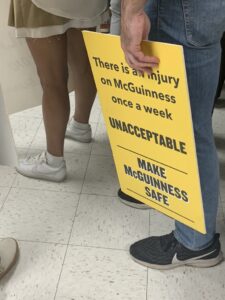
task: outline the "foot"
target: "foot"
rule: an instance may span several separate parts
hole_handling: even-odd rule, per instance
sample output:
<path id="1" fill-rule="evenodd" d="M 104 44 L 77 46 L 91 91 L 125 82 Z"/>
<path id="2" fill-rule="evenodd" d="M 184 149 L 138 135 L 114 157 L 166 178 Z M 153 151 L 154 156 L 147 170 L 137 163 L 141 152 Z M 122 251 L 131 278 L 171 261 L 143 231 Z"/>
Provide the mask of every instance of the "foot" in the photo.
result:
<path id="1" fill-rule="evenodd" d="M 225 99 L 219 98 L 217 98 L 214 103 L 215 107 L 218 108 L 224 108 L 225 106 Z"/>
<path id="2" fill-rule="evenodd" d="M 92 132 L 90 124 L 86 124 L 80 123 L 74 120 L 72 117 L 67 126 L 65 137 L 84 143 L 88 143 L 91 142 L 92 138 Z"/>
<path id="3" fill-rule="evenodd" d="M 18 255 L 19 249 L 18 251 L 18 246 L 17 242 L 13 239 L 9 238 L 7 238 L 0 241 L 0 279 L 10 271 L 10 270 L 16 262 Z"/>
<path id="4" fill-rule="evenodd" d="M 178 242 L 174 236 L 173 232 L 167 235 L 156 237 L 151 237 L 137 242 L 130 247 L 130 253 L 132 257 L 136 262 L 141 264 L 150 268 L 162 270 L 167 269 L 171 269 L 180 266 L 185 266 L 183 265 L 198 267 L 211 267 L 216 265 L 220 263 L 223 259 L 223 253 L 222 255 L 219 239 L 219 234 L 215 235 L 213 242 L 210 246 L 205 249 L 197 251 L 193 251 L 188 249 Z"/>
<path id="5" fill-rule="evenodd" d="M 49 165 L 48 160 L 47 162 L 46 152 L 44 152 L 36 156 L 30 157 L 29 157 L 20 161 L 16 169 L 20 174 L 25 176 L 37 179 L 47 180 L 48 181 L 59 182 L 63 181 L 66 177 L 66 167 L 65 160 L 62 160 L 62 161 L 58 167 L 53 166 Z"/>
<path id="6" fill-rule="evenodd" d="M 150 209 L 150 206 L 147 205 L 126 194 L 120 189 L 118 191 L 118 196 L 121 202 L 126 205 L 130 206 L 134 208 L 141 209 Z"/>

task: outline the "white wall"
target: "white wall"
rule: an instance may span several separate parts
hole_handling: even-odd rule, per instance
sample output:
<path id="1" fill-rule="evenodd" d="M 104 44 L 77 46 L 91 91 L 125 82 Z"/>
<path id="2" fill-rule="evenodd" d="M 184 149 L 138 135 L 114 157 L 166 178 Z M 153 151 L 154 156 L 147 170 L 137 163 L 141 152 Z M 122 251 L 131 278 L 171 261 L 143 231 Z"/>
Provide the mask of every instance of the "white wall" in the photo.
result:
<path id="1" fill-rule="evenodd" d="M 6 113 L 4 100 L 1 93 L 1 85 L 0 87 L 0 165 L 4 165 L 15 166 L 17 163 L 17 156 L 16 149 L 14 141 L 10 124 L 8 114 Z"/>

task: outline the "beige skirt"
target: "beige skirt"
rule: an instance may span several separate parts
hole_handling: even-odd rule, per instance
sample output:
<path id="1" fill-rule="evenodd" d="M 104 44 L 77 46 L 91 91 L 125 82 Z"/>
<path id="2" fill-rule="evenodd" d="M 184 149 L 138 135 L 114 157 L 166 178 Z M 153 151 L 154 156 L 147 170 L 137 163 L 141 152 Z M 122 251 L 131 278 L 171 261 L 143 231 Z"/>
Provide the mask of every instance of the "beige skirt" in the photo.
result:
<path id="1" fill-rule="evenodd" d="M 65 33 L 69 28 L 89 28 L 98 26 L 102 23 L 106 22 L 109 16 L 107 8 L 102 14 L 92 18 L 86 19 L 75 17 L 77 18 L 70 19 L 52 14 L 45 11 L 39 8 L 33 4 L 31 0 L 11 0 L 8 23 L 10 27 L 11 26 L 15 27 L 17 37 L 21 37 L 42 38 Z"/>

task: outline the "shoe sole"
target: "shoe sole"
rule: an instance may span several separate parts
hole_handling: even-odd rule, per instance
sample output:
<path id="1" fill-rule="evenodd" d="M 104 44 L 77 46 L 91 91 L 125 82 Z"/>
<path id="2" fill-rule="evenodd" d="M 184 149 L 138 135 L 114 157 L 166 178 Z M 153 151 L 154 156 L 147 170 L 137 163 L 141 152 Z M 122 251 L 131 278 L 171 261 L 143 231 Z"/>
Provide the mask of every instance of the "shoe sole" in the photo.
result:
<path id="1" fill-rule="evenodd" d="M 47 181 L 51 182 L 55 182 L 59 183 L 64 181 L 66 179 L 67 175 L 66 174 L 63 178 L 57 179 L 53 179 L 43 176 L 45 175 L 35 176 L 31 174 L 27 175 L 29 174 L 26 174 L 17 168 L 16 167 L 16 171 L 20 174 L 28 178 L 30 178 L 34 179 Z"/>
<path id="2" fill-rule="evenodd" d="M 151 209 L 149 206 L 143 203 L 144 204 L 138 204 L 124 200 L 123 199 L 119 197 L 120 202 L 126 205 L 136 209 L 143 209 L 141 210 Z"/>
<path id="3" fill-rule="evenodd" d="M 19 249 L 17 241 L 14 239 L 13 239 L 16 243 L 16 252 L 12 262 L 11 263 L 6 270 L 5 270 L 1 273 L 0 274 L 0 280 L 9 272 L 16 263 L 17 259 L 19 256 Z"/>
<path id="4" fill-rule="evenodd" d="M 221 251 L 218 256 L 214 258 L 206 260 L 199 260 L 187 262 L 186 263 L 182 262 L 176 264 L 164 265 L 151 264 L 146 262 L 144 262 L 135 258 L 131 255 L 130 255 L 133 260 L 141 265 L 152 269 L 161 270 L 168 270 L 173 269 L 178 267 L 187 266 L 202 268 L 207 268 L 215 266 L 224 261 L 223 253 Z"/>

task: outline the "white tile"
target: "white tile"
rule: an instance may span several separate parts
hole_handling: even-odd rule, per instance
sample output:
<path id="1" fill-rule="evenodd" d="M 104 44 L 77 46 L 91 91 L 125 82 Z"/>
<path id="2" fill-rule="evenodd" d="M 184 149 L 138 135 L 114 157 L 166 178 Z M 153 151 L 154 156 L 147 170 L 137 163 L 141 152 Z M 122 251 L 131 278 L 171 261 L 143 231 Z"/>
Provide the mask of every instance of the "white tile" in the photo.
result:
<path id="1" fill-rule="evenodd" d="M 65 153 L 72 153 L 76 154 L 77 153 L 90 154 L 93 144 L 92 142 L 88 143 L 83 143 L 66 138 L 65 141 L 64 149 Z M 96 127 L 96 124 L 95 124 L 91 126 L 93 127 L 92 128 Z"/>
<path id="2" fill-rule="evenodd" d="M 82 186 L 89 158 L 89 156 L 84 154 L 70 154 L 68 153 L 65 155 L 67 167 L 67 178 L 64 182 L 58 183 L 50 182 L 42 180 L 38 180 L 30 178 L 28 178 L 18 174 L 14 183 L 14 187 L 26 188 L 30 188 L 44 190 L 60 191 L 80 193 Z M 41 152 L 33 151 L 29 155 L 35 155 Z"/>
<path id="3" fill-rule="evenodd" d="M 213 125 L 214 131 L 216 136 L 223 137 L 224 139 L 224 132 L 225 116 L 225 110 L 223 109 L 215 109 L 213 115 Z"/>
<path id="4" fill-rule="evenodd" d="M 41 124 L 31 144 L 31 148 L 34 149 L 46 150 L 46 137 L 45 133 L 44 124 L 42 121 Z"/>
<path id="5" fill-rule="evenodd" d="M 222 188 L 223 190 L 225 187 L 225 169 L 224 171 L 225 165 L 225 157 L 223 162 L 221 159 L 220 162 L 220 185 Z M 224 152 L 223 155 L 224 156 Z"/>
<path id="6" fill-rule="evenodd" d="M 150 214 L 150 235 L 153 236 L 157 236 L 167 234 L 174 230 L 174 220 L 161 213 L 156 211 L 156 210 L 151 209 Z"/>
<path id="7" fill-rule="evenodd" d="M 105 124 L 105 120 L 104 119 L 102 111 L 100 114 L 99 121 L 100 124 Z"/>
<path id="8" fill-rule="evenodd" d="M 37 118 L 41 119 L 43 118 L 42 111 L 42 106 L 40 105 L 29 109 L 27 109 L 23 111 L 18 112 L 12 115 L 13 116 L 21 117 L 25 118 L 29 117 L 27 118 Z"/>
<path id="9" fill-rule="evenodd" d="M 219 150 L 218 153 L 219 160 L 220 170 L 220 177 L 221 181 L 225 182 L 225 147 L 223 150 Z M 225 140 L 223 142 L 225 145 Z"/>
<path id="10" fill-rule="evenodd" d="M 220 240 L 222 252 L 224 253 L 224 258 L 225 256 L 225 221 L 224 219 L 222 220 L 218 220 L 217 223 L 217 232 L 220 233 Z"/>
<path id="11" fill-rule="evenodd" d="M 12 184 L 15 179 L 17 173 L 15 169 L 11 167 L 3 166 L 0 165 L 0 186 L 3 187 L 8 187 L 12 186 Z"/>
<path id="12" fill-rule="evenodd" d="M 130 245 L 140 239 L 147 237 L 149 232 L 149 211 L 138 210 L 124 205 L 117 198 L 102 196 L 86 195 L 82 195 L 79 204 L 72 234 L 70 244 L 108 248 L 121 249 L 129 249 Z"/>
<path id="13" fill-rule="evenodd" d="M 216 146 L 219 156 L 219 157 L 223 162 L 224 164 L 225 160 L 224 154 L 225 148 L 225 138 L 224 134 L 215 133 L 215 140 Z M 223 130 L 224 132 L 224 129 Z"/>
<path id="14" fill-rule="evenodd" d="M 225 86 L 224 85 L 221 91 L 221 94 L 219 98 L 225 100 Z M 225 101 L 223 102 L 225 105 Z"/>
<path id="15" fill-rule="evenodd" d="M 204 300 L 224 300 L 225 294 L 225 285 L 224 281 L 225 275 L 225 264 L 223 263 L 220 265 L 212 268 L 204 269 L 199 268 L 183 267 L 168 271 L 158 271 L 149 269 L 148 278 L 148 300 L 158 299 L 163 300 L 187 300 L 191 299 Z"/>
<path id="16" fill-rule="evenodd" d="M 25 118 L 12 115 L 10 118 L 12 128 L 15 141 L 16 147 L 24 148 L 28 148 L 31 144 L 34 138 L 41 123 L 41 119 L 37 118 Z"/>
<path id="17" fill-rule="evenodd" d="M 113 196 L 116 196 L 118 191 L 119 185 L 116 172 L 114 163 L 112 157 L 108 156 L 103 156 L 91 155 L 84 184 L 83 186 L 82 193 L 93 194 Z"/>
<path id="18" fill-rule="evenodd" d="M 73 154 L 80 153 L 90 154 L 92 146 L 92 143 L 83 143 L 79 142 L 69 139 L 66 138 L 65 141 L 64 151 L 70 153 L 75 153 Z M 31 149 L 38 149 L 41 151 L 45 151 L 46 149 L 46 137 L 45 133 L 44 124 L 42 123 L 31 145 Z M 97 126 L 97 123 L 91 123 L 93 135 L 94 138 L 96 130 Z"/>
<path id="19" fill-rule="evenodd" d="M 62 245 L 20 242 L 19 244 L 20 252 L 20 257 L 17 265 L 10 274 L 1 280 L 0 293 L 0 300 L 53 300 L 56 290 L 58 280 L 62 266 L 64 256 L 66 250 L 66 246 Z"/>
<path id="20" fill-rule="evenodd" d="M 18 157 L 18 159 L 25 159 L 23 158 L 27 157 L 29 150 L 29 148 L 16 148 Z"/>
<path id="21" fill-rule="evenodd" d="M 92 108 L 90 116 L 89 122 L 98 122 L 100 117 L 101 111 L 101 110 L 100 106 L 98 102 L 95 102 Z"/>
<path id="22" fill-rule="evenodd" d="M 0 210 L 2 206 L 3 205 L 10 190 L 10 188 L 4 187 L 0 187 Z"/>
<path id="23" fill-rule="evenodd" d="M 217 218 L 218 220 L 223 219 L 224 219 L 224 215 L 223 206 L 221 199 L 219 199 L 219 203 L 218 208 Z"/>
<path id="24" fill-rule="evenodd" d="M 92 154 L 103 155 L 107 155 L 112 156 L 112 153 L 108 137 L 105 125 L 100 123 L 99 122 L 97 129 L 94 141 L 92 150 Z"/>
<path id="25" fill-rule="evenodd" d="M 16 238 L 22 240 L 61 243 L 68 243 L 68 241 L 73 221 L 78 200 L 78 195 L 70 193 L 51 192 L 34 190 L 18 189 L 12 189 L 8 197 L 0 214 L 0 237 L 14 236 Z"/>
<path id="26" fill-rule="evenodd" d="M 146 300 L 146 269 L 134 263 L 125 251 L 101 249 L 76 247 L 69 246 L 63 270 L 56 297 L 56 300 L 70 300 L 74 299 L 79 300 Z"/>
<path id="27" fill-rule="evenodd" d="M 65 141 L 64 151 L 68 153 L 81 153 L 90 154 L 93 146 L 93 142 L 95 141 L 95 136 L 97 127 L 97 123 L 90 123 L 90 124 L 92 128 L 92 142 L 88 143 L 83 143 L 66 138 Z"/>

